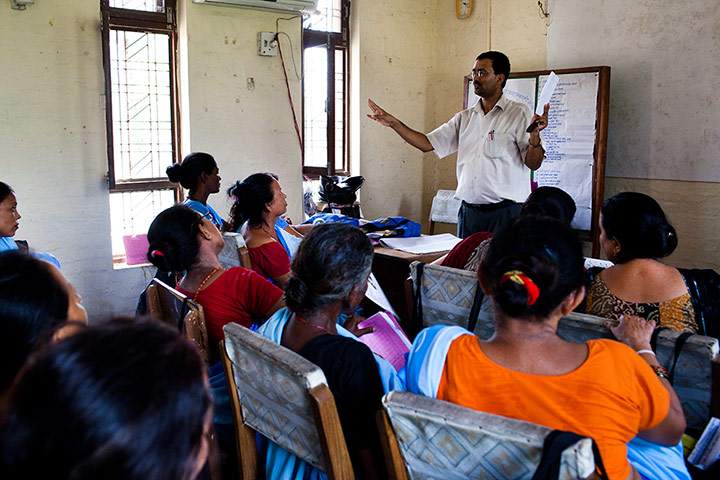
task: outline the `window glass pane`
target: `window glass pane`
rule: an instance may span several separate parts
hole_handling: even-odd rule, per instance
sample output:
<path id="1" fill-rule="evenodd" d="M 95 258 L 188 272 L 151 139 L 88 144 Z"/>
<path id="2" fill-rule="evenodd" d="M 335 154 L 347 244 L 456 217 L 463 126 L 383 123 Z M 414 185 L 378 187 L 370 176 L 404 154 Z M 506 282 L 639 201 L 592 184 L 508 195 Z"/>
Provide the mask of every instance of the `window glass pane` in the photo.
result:
<path id="1" fill-rule="evenodd" d="M 173 163 L 172 119 L 170 76 L 169 35 L 152 33 L 110 30 L 110 55 L 115 176 L 118 181 L 136 179 L 165 178 L 165 168 Z"/>
<path id="2" fill-rule="evenodd" d="M 328 59 L 326 46 L 318 46 L 304 49 L 304 110 L 305 122 L 304 129 L 305 159 L 304 166 L 327 167 L 328 163 L 327 156 L 327 101 L 328 97 L 327 84 L 327 66 Z"/>
<path id="3" fill-rule="evenodd" d="M 160 212 L 174 204 L 174 190 L 154 190 L 149 191 L 114 193 L 110 194 L 111 234 L 113 256 L 125 254 L 123 239 L 124 235 L 146 234 L 152 221 Z"/>
<path id="4" fill-rule="evenodd" d="M 318 14 L 310 16 L 303 21 L 303 28 L 311 30 L 341 33 L 342 26 L 341 7 L 341 0 L 319 0 L 317 6 Z"/>
<path id="5" fill-rule="evenodd" d="M 165 0 L 109 0 L 109 7 L 130 9 L 153 12 L 165 12 Z"/>
<path id="6" fill-rule="evenodd" d="M 335 170 L 340 171 L 345 170 L 344 160 L 345 158 L 345 148 L 344 127 L 345 115 L 344 108 L 345 104 L 344 77 L 344 50 L 335 50 L 335 73 L 334 86 L 335 116 Z"/>

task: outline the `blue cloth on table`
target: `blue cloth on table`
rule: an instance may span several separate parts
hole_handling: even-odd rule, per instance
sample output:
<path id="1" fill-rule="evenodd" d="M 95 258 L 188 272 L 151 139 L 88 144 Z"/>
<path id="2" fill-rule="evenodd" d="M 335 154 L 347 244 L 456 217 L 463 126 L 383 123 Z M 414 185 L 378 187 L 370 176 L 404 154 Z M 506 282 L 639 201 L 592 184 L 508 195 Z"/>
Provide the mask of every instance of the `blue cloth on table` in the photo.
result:
<path id="1" fill-rule="evenodd" d="M 187 199 L 182 202 L 182 205 L 186 205 L 199 213 L 204 216 L 209 213 L 212 221 L 220 231 L 225 221 L 210 205 L 201 203 L 201 202 L 187 198 Z"/>
<path id="2" fill-rule="evenodd" d="M 359 220 L 356 218 L 352 218 L 347 216 L 328 213 L 319 213 L 314 215 L 304 222 L 302 224 L 312 224 L 314 225 L 322 223 L 347 223 L 355 226 L 359 226 Z"/>

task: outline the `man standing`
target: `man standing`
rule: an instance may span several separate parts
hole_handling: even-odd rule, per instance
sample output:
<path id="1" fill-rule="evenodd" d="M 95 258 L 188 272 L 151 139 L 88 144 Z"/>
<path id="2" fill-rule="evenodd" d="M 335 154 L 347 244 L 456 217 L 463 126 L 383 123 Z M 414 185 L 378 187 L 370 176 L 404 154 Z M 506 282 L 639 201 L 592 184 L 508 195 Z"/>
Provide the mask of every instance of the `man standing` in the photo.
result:
<path id="1" fill-rule="evenodd" d="M 478 56 L 472 70 L 473 83 L 476 95 L 481 98 L 474 107 L 459 112 L 448 122 L 426 135 L 410 128 L 375 104 L 371 99 L 367 101 L 372 112 L 368 117 L 396 131 L 406 142 L 424 152 L 434 150 L 440 159 L 457 151 L 457 173 L 458 185 L 455 196 L 462 201 L 458 216 L 458 236 L 464 238 L 478 231 L 495 231 L 507 220 L 519 214 L 522 203 L 530 193 L 530 170 L 537 170 L 542 163 L 545 153 L 538 133 L 546 127 L 549 105 L 545 105 L 543 116 L 535 115 L 524 105 L 510 100 L 502 94 L 510 71 L 510 64 L 506 55 L 496 51 L 488 51 Z M 530 124 L 534 125 L 531 133 L 526 133 Z"/>

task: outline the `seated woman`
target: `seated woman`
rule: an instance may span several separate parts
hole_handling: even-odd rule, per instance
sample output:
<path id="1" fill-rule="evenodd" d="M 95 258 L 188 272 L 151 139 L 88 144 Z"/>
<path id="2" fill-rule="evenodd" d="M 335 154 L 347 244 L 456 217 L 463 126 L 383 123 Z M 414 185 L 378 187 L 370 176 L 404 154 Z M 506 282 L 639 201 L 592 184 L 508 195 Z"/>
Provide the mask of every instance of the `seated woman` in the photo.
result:
<path id="1" fill-rule="evenodd" d="M 165 326 L 151 322 L 117 322 L 85 329 L 34 354 L 9 392 L 0 412 L 0 479 L 44 478 L 61 479 L 194 480 L 207 459 L 208 445 L 205 438 L 212 409 L 203 362 L 192 344 Z"/>
<path id="2" fill-rule="evenodd" d="M 528 215 L 543 216 L 553 218 L 569 225 L 572 221 L 576 211 L 576 205 L 571 196 L 559 188 L 547 186 L 541 186 L 533 191 L 528 197 L 522 207 L 520 214 L 522 216 Z M 492 232 L 478 232 L 471 235 L 456 245 L 448 254 L 432 263 L 475 272 L 486 253 L 493 235 Z"/>
<path id="3" fill-rule="evenodd" d="M 380 408 L 380 399 L 385 392 L 396 389 L 403 389 L 393 368 L 389 363 L 376 356 L 350 332 L 356 329 L 357 318 L 351 317 L 344 327 L 336 324 L 339 315 L 353 312 L 364 296 L 372 263 L 373 247 L 365 234 L 356 227 L 344 224 L 321 224 L 312 229 L 301 244 L 293 263 L 293 269 L 286 286 L 285 297 L 288 307 L 279 311 L 258 330 L 263 335 L 298 353 L 322 369 L 333 394 L 353 465 L 358 477 L 368 479 L 384 476 L 384 465 L 375 420 L 376 411 Z M 326 478 L 323 474 L 269 442 L 266 463 L 266 478 Z"/>
<path id="4" fill-rule="evenodd" d="M 13 191 L 10 186 L 0 181 L 0 252 L 20 249 L 24 251 L 29 251 L 26 242 L 22 241 L 16 242 L 13 238 L 19 227 L 18 219 L 22 218 L 17 209 L 17 200 Z M 32 252 L 33 255 L 54 265 L 60 269 L 60 263 L 54 255 L 46 252 Z"/>
<path id="5" fill-rule="evenodd" d="M 253 271 L 240 267 L 234 267 L 226 270 L 221 267 L 218 256 L 224 245 L 221 234 L 212 221 L 185 205 L 176 205 L 161 212 L 153 221 L 148 232 L 148 260 L 163 272 L 186 272 L 176 289 L 203 306 L 210 345 L 211 362 L 219 361 L 218 342 L 224 338 L 222 327 L 227 323 L 234 322 L 249 328 L 255 323 L 259 323 L 270 316 L 283 306 L 282 291 Z"/>
<path id="6" fill-rule="evenodd" d="M 187 198 L 181 203 L 188 206 L 202 215 L 207 215 L 219 230 L 223 230 L 225 221 L 207 202 L 209 195 L 220 191 L 221 179 L 216 161 L 210 154 L 201 152 L 194 152 L 189 154 L 184 158 L 182 163 L 176 163 L 166 169 L 166 174 L 171 182 L 180 183 L 183 188 L 189 190 Z"/>
<path id="7" fill-rule="evenodd" d="M 268 173 L 258 173 L 249 176 L 241 182 L 237 182 L 227 192 L 233 198 L 234 203 L 231 209 L 228 230 L 241 232 L 246 242 L 253 269 L 265 277 L 271 279 L 280 289 L 284 287 L 290 272 L 290 260 L 304 234 L 308 232 L 313 225 L 291 226 L 281 217 L 287 210 L 287 196 L 283 193 L 275 175 Z"/>
<path id="8" fill-rule="evenodd" d="M 656 259 L 666 257 L 674 251 L 678 242 L 675 230 L 668 222 L 659 204 L 649 196 L 634 192 L 624 192 L 607 199 L 603 205 L 600 216 L 600 243 L 606 255 L 615 265 L 596 274 L 591 270 L 585 312 L 594 315 L 617 320 L 621 315 L 635 315 L 655 321 L 657 325 L 680 331 L 698 332 L 693 303 L 682 275 L 677 269 L 663 264 Z"/>
<path id="9" fill-rule="evenodd" d="M 482 290 L 492 298 L 495 315 L 495 333 L 488 341 L 480 340 L 462 327 L 429 327 L 416 336 L 407 365 L 408 390 L 490 413 L 522 420 L 591 437 L 597 442 L 609 479 L 639 478 L 628 460 L 626 444 L 636 436 L 660 446 L 678 446 L 686 424 L 680 403 L 655 356 L 648 350 L 653 325 L 635 317 L 625 317 L 611 330 L 625 344 L 607 339 L 592 340 L 582 344 L 569 343 L 556 334 L 558 322 L 581 302 L 584 295 L 582 250 L 576 235 L 568 225 L 541 217 L 520 217 L 509 222 L 495 237 L 478 273 Z M 673 450 L 667 454 L 683 466 L 681 451 L 678 458 Z"/>
<path id="10" fill-rule="evenodd" d="M 81 298 L 57 268 L 49 263 L 19 251 L 0 252 L 0 324 L 2 331 L 0 338 L 0 396 L 10 385 L 30 353 L 36 345 L 51 336 L 52 332 L 56 332 L 56 338 L 62 336 L 66 330 L 56 331 L 63 324 L 67 322 L 87 323 L 87 315 L 81 304 Z"/>

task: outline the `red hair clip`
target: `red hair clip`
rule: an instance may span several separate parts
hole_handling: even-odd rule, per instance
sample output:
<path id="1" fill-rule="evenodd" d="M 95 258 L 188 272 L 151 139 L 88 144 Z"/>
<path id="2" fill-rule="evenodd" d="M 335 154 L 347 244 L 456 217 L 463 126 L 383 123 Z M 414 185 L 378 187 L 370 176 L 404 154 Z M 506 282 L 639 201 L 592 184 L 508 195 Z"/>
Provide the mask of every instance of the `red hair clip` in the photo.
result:
<path id="1" fill-rule="evenodd" d="M 150 256 L 152 257 L 161 256 L 159 257 L 164 257 L 164 255 L 161 251 L 157 250 L 154 250 L 150 252 Z"/>
<path id="2" fill-rule="evenodd" d="M 525 287 L 528 293 L 527 305 L 532 306 L 537 300 L 539 296 L 539 289 L 535 283 L 525 274 L 519 270 L 513 270 L 505 273 L 501 276 L 500 283 L 501 284 L 508 280 L 523 286 Z"/>

